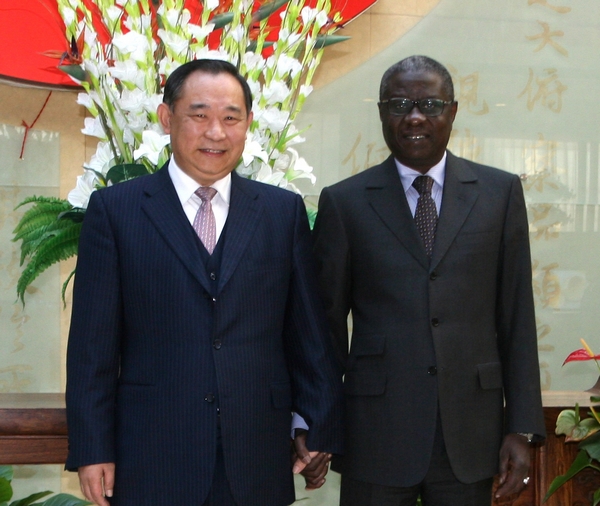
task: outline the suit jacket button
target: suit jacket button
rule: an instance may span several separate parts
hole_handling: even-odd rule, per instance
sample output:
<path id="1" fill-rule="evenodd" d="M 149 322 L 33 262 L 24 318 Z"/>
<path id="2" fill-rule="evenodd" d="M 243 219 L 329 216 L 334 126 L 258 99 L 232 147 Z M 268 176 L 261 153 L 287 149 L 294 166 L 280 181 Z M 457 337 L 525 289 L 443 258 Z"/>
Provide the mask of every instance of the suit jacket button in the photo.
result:
<path id="1" fill-rule="evenodd" d="M 431 375 L 433 376 L 437 374 L 437 368 L 434 366 L 430 366 L 427 371 L 429 375 Z"/>
<path id="2" fill-rule="evenodd" d="M 430 274 L 430 280 L 432 280 L 432 281 L 437 279 L 438 275 L 435 271 L 431 273 Z"/>
<path id="3" fill-rule="evenodd" d="M 431 321 L 432 326 L 434 327 L 438 327 L 440 323 L 438 318 L 433 318 Z"/>
<path id="4" fill-rule="evenodd" d="M 215 279 L 216 281 L 216 274 L 215 272 L 211 272 L 210 275 L 210 279 L 214 281 Z"/>
<path id="5" fill-rule="evenodd" d="M 218 350 L 221 349 L 222 343 L 220 339 L 216 339 L 213 341 L 213 345 L 214 349 Z"/>
<path id="6" fill-rule="evenodd" d="M 215 398 L 214 394 L 210 393 L 207 393 L 204 399 L 206 402 L 210 403 L 214 402 Z"/>

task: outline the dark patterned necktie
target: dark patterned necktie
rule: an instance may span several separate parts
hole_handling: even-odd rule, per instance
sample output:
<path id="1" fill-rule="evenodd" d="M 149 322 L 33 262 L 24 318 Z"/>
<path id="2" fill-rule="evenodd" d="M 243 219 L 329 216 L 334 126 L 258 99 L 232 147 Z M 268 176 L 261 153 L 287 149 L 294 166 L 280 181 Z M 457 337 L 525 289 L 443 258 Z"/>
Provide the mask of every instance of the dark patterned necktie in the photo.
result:
<path id="1" fill-rule="evenodd" d="M 418 230 L 424 244 L 427 255 L 431 257 L 434 243 L 436 227 L 437 227 L 438 217 L 436 206 L 431 194 L 432 187 L 434 182 L 432 178 L 428 176 L 419 176 L 414 180 L 413 185 L 420 195 L 417 204 L 414 218 Z"/>
<path id="2" fill-rule="evenodd" d="M 211 202 L 212 198 L 216 195 L 217 191 L 211 187 L 199 187 L 195 193 L 202 201 L 194 220 L 193 227 L 206 249 L 211 255 L 216 245 L 216 224 Z"/>

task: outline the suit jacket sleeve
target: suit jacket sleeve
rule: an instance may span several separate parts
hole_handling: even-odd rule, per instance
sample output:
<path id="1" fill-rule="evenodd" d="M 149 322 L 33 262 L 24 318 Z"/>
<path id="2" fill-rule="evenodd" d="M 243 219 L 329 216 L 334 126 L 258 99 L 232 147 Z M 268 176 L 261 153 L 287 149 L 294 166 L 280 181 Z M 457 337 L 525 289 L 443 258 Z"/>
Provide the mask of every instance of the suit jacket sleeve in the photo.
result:
<path id="1" fill-rule="evenodd" d="M 320 283 L 336 354 L 340 365 L 344 370 L 348 354 L 349 343 L 348 328 L 348 317 L 351 307 L 351 291 L 350 246 L 344 223 L 334 200 L 329 190 L 325 188 L 322 192 L 319 201 L 319 210 L 315 224 L 314 233 L 314 246 Z"/>
<path id="2" fill-rule="evenodd" d="M 545 429 L 541 404 L 535 316 L 532 287 L 532 274 L 527 216 L 521 181 L 515 176 L 512 181 L 512 185 L 508 202 L 498 272 L 497 331 L 503 370 L 505 402 L 505 429 L 507 433 L 533 433 L 545 438 Z"/>
<path id="3" fill-rule="evenodd" d="M 90 200 L 81 233 L 74 286 L 73 307 L 67 354 L 67 383 L 66 394 L 70 449 L 66 466 L 70 471 L 84 465 L 114 461 L 114 413 L 116 389 L 119 366 L 119 351 L 121 331 L 121 311 L 118 251 L 110 227 L 110 221 L 102 201 L 101 192 L 94 192 Z"/>
<path id="4" fill-rule="evenodd" d="M 312 241 L 305 208 L 299 196 L 297 201 L 292 273 L 284 333 L 289 367 L 291 372 L 293 388 L 294 410 L 304 418 L 309 427 L 307 443 L 309 449 L 337 453 L 342 453 L 342 374 L 333 357 L 333 351 L 328 336 L 326 319 L 319 293 L 312 251 Z"/>

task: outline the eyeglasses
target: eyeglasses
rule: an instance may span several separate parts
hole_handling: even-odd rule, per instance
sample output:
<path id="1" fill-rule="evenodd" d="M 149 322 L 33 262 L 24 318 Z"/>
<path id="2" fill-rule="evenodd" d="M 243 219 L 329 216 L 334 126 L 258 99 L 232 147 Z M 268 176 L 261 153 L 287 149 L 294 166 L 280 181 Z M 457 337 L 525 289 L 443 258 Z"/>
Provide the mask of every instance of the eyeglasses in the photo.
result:
<path id="1" fill-rule="evenodd" d="M 405 98 L 390 98 L 392 99 L 381 100 L 379 104 L 386 104 L 389 114 L 396 116 L 404 116 L 410 113 L 415 106 L 417 106 L 422 114 L 429 117 L 434 117 L 439 115 L 443 112 L 444 106 L 452 104 L 455 101 L 444 101 L 440 99 L 427 98 L 419 100 L 412 100 Z"/>

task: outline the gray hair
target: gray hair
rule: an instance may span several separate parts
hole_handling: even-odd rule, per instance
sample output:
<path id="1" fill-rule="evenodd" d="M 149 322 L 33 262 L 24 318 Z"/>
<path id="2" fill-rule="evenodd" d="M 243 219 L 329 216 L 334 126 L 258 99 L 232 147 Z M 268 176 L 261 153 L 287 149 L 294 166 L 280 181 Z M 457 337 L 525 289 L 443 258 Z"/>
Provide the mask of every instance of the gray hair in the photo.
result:
<path id="1" fill-rule="evenodd" d="M 446 93 L 450 100 L 454 100 L 454 86 L 449 71 L 440 63 L 429 57 L 421 55 L 413 55 L 402 60 L 396 63 L 386 70 L 381 80 L 379 95 L 381 100 L 386 96 L 391 78 L 397 74 L 407 72 L 430 72 L 439 76 L 442 80 L 442 90 Z"/>

